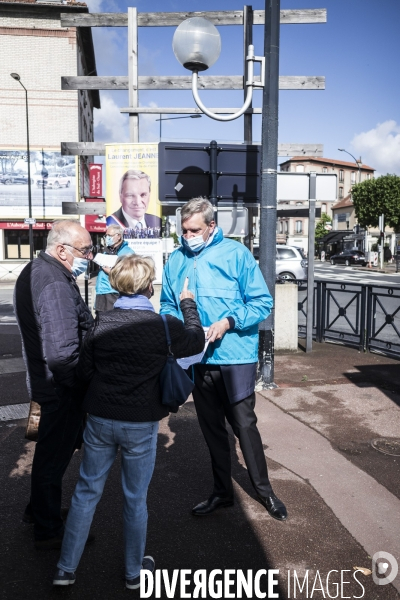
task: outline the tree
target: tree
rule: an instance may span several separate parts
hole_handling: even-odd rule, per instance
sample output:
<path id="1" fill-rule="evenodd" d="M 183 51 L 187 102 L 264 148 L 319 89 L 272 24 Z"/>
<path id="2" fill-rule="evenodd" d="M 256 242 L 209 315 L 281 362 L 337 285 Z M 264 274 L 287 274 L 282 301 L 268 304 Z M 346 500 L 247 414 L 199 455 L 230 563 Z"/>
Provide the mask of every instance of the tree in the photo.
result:
<path id="1" fill-rule="evenodd" d="M 332 221 L 331 217 L 325 213 L 322 213 L 320 221 L 317 224 L 315 230 L 315 238 L 317 239 L 322 237 L 327 234 L 328 230 L 331 229 L 330 227 L 326 228 L 326 225 L 331 223 Z"/>
<path id="2" fill-rule="evenodd" d="M 388 174 L 372 180 L 367 180 L 361 183 L 354 185 L 352 189 L 352 199 L 358 221 L 361 226 L 366 227 L 377 227 L 379 223 L 379 216 L 383 214 L 385 217 L 385 226 L 392 227 L 396 232 L 400 231 L 400 177 L 393 174 Z"/>

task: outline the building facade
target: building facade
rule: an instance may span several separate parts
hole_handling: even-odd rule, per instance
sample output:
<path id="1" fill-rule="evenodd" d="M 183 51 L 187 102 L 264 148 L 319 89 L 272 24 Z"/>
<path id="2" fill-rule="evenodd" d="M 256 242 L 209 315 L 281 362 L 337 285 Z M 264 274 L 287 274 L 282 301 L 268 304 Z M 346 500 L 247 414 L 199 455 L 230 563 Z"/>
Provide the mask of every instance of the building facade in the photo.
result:
<path id="1" fill-rule="evenodd" d="M 355 163 L 327 158 L 297 156 L 280 164 L 280 172 L 303 173 L 317 172 L 315 173 L 337 174 L 337 201 L 317 201 L 316 206 L 321 208 L 321 213 L 325 213 L 332 218 L 332 229 L 352 229 L 355 224 L 354 209 L 350 200 L 350 205 L 346 204 L 351 192 L 352 186 L 360 181 L 373 178 L 375 169 L 362 163 L 360 158 L 356 167 Z M 291 217 L 278 219 L 277 226 L 277 242 L 301 246 L 306 250 L 308 245 L 308 218 L 296 218 Z M 307 206 L 307 202 L 292 202 L 284 202 L 298 207 Z M 344 210 L 335 211 L 335 206 L 339 206 Z"/>
<path id="2" fill-rule="evenodd" d="M 91 30 L 86 28 L 61 27 L 60 14 L 71 12 L 89 12 L 86 4 L 69 0 L 40 2 L 35 0 L 15 1 L 0 0 L 0 59 L 2 67 L 0 75 L 0 261 L 20 261 L 29 257 L 28 226 L 23 222 L 28 215 L 27 142 L 26 97 L 23 87 L 10 74 L 18 74 L 21 82 L 26 89 L 29 120 L 30 162 L 32 205 L 32 215 L 36 220 L 34 227 L 34 253 L 44 248 L 51 221 L 62 216 L 62 201 L 75 201 L 88 193 L 88 158 L 77 160 L 73 157 L 61 157 L 61 141 L 93 141 L 93 108 L 100 108 L 99 91 L 61 91 L 61 76 L 96 75 L 96 65 Z"/>

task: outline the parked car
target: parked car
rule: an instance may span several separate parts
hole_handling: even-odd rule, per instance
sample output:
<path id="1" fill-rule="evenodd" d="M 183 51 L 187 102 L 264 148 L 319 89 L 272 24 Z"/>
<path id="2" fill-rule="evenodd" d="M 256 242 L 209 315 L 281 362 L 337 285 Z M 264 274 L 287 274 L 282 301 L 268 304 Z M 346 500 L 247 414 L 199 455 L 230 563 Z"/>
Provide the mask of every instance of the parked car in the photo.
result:
<path id="1" fill-rule="evenodd" d="M 355 264 L 365 266 L 367 263 L 364 252 L 357 250 L 345 250 L 335 255 L 331 256 L 330 261 L 332 265 L 340 264 L 344 264 L 349 267 L 351 264 Z"/>
<path id="2" fill-rule="evenodd" d="M 37 187 L 43 187 L 57 189 L 61 187 L 66 187 L 67 189 L 70 185 L 70 177 L 66 176 L 62 174 L 55 174 L 44 177 L 37 180 Z"/>
<path id="3" fill-rule="evenodd" d="M 302 280 L 307 279 L 308 271 L 308 261 L 302 248 L 294 246 L 280 245 L 276 245 L 276 275 L 278 280 L 296 280 L 294 279 Z M 259 246 L 254 246 L 253 254 L 257 261 L 259 259 Z"/>
<path id="4" fill-rule="evenodd" d="M 27 173 L 21 172 L 9 172 L 11 173 L 1 174 L 0 177 L 0 182 L 6 185 L 17 184 L 28 184 L 28 177 Z M 31 177 L 31 185 L 34 181 Z"/>

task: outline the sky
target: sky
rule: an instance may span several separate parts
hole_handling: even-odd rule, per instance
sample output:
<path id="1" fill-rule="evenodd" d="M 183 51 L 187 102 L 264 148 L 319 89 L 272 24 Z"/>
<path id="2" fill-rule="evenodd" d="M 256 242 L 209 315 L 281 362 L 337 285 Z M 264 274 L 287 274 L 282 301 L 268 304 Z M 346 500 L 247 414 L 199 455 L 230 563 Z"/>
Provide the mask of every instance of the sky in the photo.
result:
<path id="1" fill-rule="evenodd" d="M 280 75 L 326 76 L 326 90 L 279 91 L 279 143 L 324 144 L 324 157 L 352 161 L 351 157 L 337 149 L 343 148 L 376 170 L 376 176 L 388 173 L 400 174 L 400 89 L 399 68 L 400 46 L 400 0 L 281 0 L 281 9 L 327 8 L 327 23 L 282 25 L 280 32 Z M 139 75 L 185 75 L 190 74 L 177 61 L 172 50 L 173 27 L 139 28 Z M 204 116 L 200 119 L 178 119 L 162 123 L 162 140 L 205 142 L 215 139 L 219 142 L 243 142 L 243 117 L 234 121 L 221 123 Z M 242 10 L 244 5 L 237 0 L 139 0 L 135 3 L 124 0 L 87 0 L 90 12 L 126 12 L 129 5 L 135 5 L 139 12 Z M 92 28 L 98 75 L 127 75 L 127 28 Z M 100 91 L 102 110 L 95 110 L 95 141 L 129 142 L 128 117 L 119 112 L 120 107 L 128 107 L 128 92 Z M 220 59 L 207 71 L 208 75 L 242 75 L 243 35 L 241 26 L 219 26 L 222 42 Z M 140 91 L 138 100 L 141 106 L 178 107 L 196 107 L 191 91 Z M 243 91 L 207 91 L 199 94 L 208 107 L 226 106 L 239 108 L 243 102 Z M 159 114 L 140 116 L 139 133 L 141 142 L 159 142 Z M 254 26 L 255 55 L 263 54 L 263 26 Z M 261 116 L 253 116 L 253 138 L 255 142 L 261 140 Z M 253 105 L 261 107 L 262 98 L 261 91 L 256 90 Z M 264 9 L 264 2 L 257 0 L 252 9 Z"/>

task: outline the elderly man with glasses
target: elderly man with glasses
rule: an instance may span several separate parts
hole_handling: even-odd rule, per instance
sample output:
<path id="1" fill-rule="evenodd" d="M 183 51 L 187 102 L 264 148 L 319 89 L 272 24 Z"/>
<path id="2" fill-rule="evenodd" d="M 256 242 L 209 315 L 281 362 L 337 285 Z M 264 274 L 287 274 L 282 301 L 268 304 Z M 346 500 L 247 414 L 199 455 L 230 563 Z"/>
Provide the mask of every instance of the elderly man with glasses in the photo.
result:
<path id="1" fill-rule="evenodd" d="M 46 251 L 41 251 L 38 257 L 26 265 L 17 280 L 14 295 L 14 306 L 23 345 L 23 353 L 27 371 L 27 385 L 30 398 L 41 406 L 41 416 L 31 475 L 31 498 L 23 516 L 23 521 L 34 524 L 35 548 L 45 550 L 61 547 L 64 528 L 61 511 L 62 479 L 75 449 L 80 445 L 84 414 L 80 402 L 84 391 L 76 380 L 75 371 L 81 345 L 86 333 L 93 323 L 92 315 L 83 300 L 76 282 L 76 277 L 85 271 L 89 260 L 93 258 L 93 247 L 89 233 L 75 220 L 60 220 L 54 222 L 48 237 Z"/>

